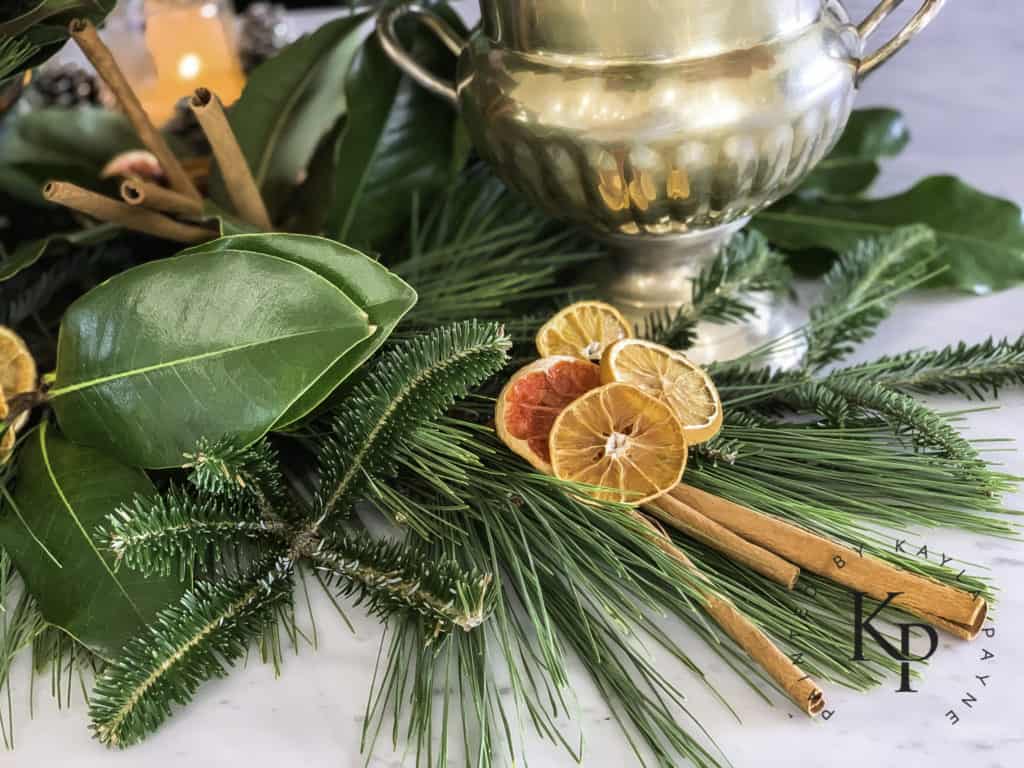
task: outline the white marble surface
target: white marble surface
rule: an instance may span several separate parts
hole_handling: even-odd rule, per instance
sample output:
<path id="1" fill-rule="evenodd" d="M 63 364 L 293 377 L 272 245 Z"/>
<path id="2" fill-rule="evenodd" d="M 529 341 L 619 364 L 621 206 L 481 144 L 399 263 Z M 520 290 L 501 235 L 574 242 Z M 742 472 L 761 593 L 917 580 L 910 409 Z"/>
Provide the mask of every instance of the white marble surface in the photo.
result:
<path id="1" fill-rule="evenodd" d="M 791 717 L 785 704 L 770 708 L 754 698 L 699 642 L 687 643 L 686 630 L 674 630 L 733 703 L 744 722 L 740 724 L 672 663 L 663 666 L 690 696 L 690 704 L 737 768 L 801 765 L 809 768 L 920 767 L 1016 768 L 1024 764 L 1024 732 L 1020 717 L 1020 686 L 1024 679 L 1024 544 L 990 540 L 943 531 L 929 531 L 920 540 L 989 570 L 1005 589 L 994 620 L 996 636 L 969 645 L 944 639 L 917 694 L 897 694 L 890 685 L 866 695 L 831 687 L 828 701 L 837 714 L 827 722 Z M 180 713 L 144 745 L 122 753 L 109 752 L 90 740 L 81 699 L 70 711 L 56 712 L 42 683 L 38 684 L 35 719 L 29 719 L 24 695 L 15 698 L 18 746 L 15 752 L 0 753 L 2 768 L 47 768 L 74 764 L 78 768 L 203 768 L 217 766 L 355 768 L 364 764 L 358 750 L 362 713 L 379 639 L 379 627 L 354 608 L 355 635 L 348 633 L 322 599 L 316 599 L 321 648 L 288 660 L 281 680 L 259 663 L 203 687 L 194 704 Z M 867 85 L 860 104 L 894 104 L 906 110 L 915 138 L 906 155 L 890 164 L 879 189 L 894 192 L 926 173 L 952 171 L 982 188 L 1024 201 L 1024 116 L 1020 75 L 1024 68 L 1024 7 L 1016 0 L 953 1 L 933 28 Z M 862 353 L 863 357 L 997 334 L 1015 336 L 1024 331 L 1024 287 L 980 299 L 939 293 L 918 295 L 904 302 Z M 586 737 L 585 765 L 599 768 L 636 764 L 596 693 L 577 675 L 582 727 Z M 1024 395 L 1005 395 L 998 410 L 969 416 L 971 435 L 1024 438 Z M 543 744 L 531 751 L 532 766 L 571 766 L 571 759 Z M 383 753 L 369 763 L 376 768 L 414 764 L 414 760 Z M 1007 470 L 1024 475 L 1024 458 L 1017 452 L 1002 454 Z M 979 698 L 970 710 L 959 702 L 968 690 Z M 24 664 L 15 672 L 23 695 L 28 670 Z M 962 717 L 953 727 L 943 714 L 953 707 Z M 1024 497 L 1006 499 L 1010 507 L 1024 507 Z M 983 689 L 973 675 L 992 673 Z M 988 648 L 996 657 L 982 664 L 982 648 Z M 858 0 L 851 7 L 861 10 L 872 4 Z"/>

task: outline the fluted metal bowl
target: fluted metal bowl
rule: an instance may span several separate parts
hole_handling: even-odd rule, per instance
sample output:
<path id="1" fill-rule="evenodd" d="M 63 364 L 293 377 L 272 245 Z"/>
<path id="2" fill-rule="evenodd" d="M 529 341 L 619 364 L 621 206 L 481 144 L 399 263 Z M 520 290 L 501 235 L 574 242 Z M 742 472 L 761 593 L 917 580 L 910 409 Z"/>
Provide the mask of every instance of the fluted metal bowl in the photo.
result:
<path id="1" fill-rule="evenodd" d="M 505 180 L 548 213 L 577 223 L 613 241 L 620 257 L 608 291 L 618 303 L 645 310 L 686 301 L 686 282 L 701 262 L 747 219 L 793 189 L 834 145 L 848 121 L 858 83 L 897 51 L 938 12 L 945 0 L 926 0 L 907 27 L 870 57 L 862 58 L 867 38 L 902 0 L 884 0 L 864 22 L 855 26 L 839 0 L 601 0 L 481 0 L 482 25 L 464 42 L 438 17 L 412 5 L 385 11 L 377 24 L 383 46 L 396 61 L 428 88 L 452 101 L 461 111 L 477 149 Z M 432 27 L 459 57 L 457 82 L 452 87 L 424 71 L 404 53 L 395 31 L 396 18 L 412 13 Z"/>

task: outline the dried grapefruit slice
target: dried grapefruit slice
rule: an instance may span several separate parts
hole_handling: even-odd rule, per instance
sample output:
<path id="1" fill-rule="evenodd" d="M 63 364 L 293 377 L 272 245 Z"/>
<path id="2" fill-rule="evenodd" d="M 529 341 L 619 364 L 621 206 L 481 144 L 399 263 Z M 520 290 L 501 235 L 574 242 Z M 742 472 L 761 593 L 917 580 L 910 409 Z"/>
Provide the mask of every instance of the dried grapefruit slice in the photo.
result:
<path id="1" fill-rule="evenodd" d="M 634 339 L 619 341 L 607 349 L 601 363 L 603 383 L 621 382 L 633 385 L 669 405 L 683 426 L 688 443 L 693 445 L 705 442 L 715 436 L 721 428 L 723 417 L 721 400 L 716 388 L 704 369 L 688 359 L 685 355 L 649 341 Z"/>
<path id="2" fill-rule="evenodd" d="M 566 407 L 555 421 L 550 434 L 549 447 L 553 472 L 557 478 L 601 487 L 592 493 L 596 498 L 640 505 L 667 492 L 679 483 L 687 461 L 687 444 L 682 425 L 665 403 L 628 384 L 612 383 L 587 392 Z"/>
<path id="3" fill-rule="evenodd" d="M 573 304 L 559 312 L 541 327 L 536 336 L 536 346 L 541 356 L 566 355 L 586 360 L 600 361 L 605 349 L 620 339 L 630 338 L 632 334 L 629 324 L 618 310 L 603 302 L 585 301 Z"/>
<path id="4" fill-rule="evenodd" d="M 572 357 L 558 356 L 540 359 L 518 370 L 505 386 L 498 398 L 495 417 L 498 436 L 512 450 L 542 471 L 550 473 L 549 432 L 556 418 L 567 405 L 584 393 L 600 385 L 600 370 L 597 365 Z"/>

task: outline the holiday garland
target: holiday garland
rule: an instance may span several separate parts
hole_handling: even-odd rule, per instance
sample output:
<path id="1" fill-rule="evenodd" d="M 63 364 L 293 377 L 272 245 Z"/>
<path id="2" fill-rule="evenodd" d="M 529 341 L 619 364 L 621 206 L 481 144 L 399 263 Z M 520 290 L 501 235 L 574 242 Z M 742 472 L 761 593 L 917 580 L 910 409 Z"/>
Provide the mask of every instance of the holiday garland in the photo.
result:
<path id="1" fill-rule="evenodd" d="M 730 602 L 818 680 L 867 690 L 899 665 L 878 649 L 850 666 L 852 595 L 831 581 L 804 571 L 794 591 L 675 531 L 657 535 L 628 505 L 589 500 L 584 487 L 540 474 L 501 444 L 493 428 L 494 398 L 516 366 L 533 357 L 532 336 L 554 310 L 590 292 L 585 279 L 597 248 L 529 210 L 460 151 L 457 133 L 418 142 L 413 135 L 452 117 L 390 69 L 372 39 L 362 45 L 347 75 L 348 109 L 295 152 L 269 143 L 265 94 L 304 81 L 330 56 L 350 56 L 361 17 L 334 21 L 257 70 L 246 93 L 223 122 L 214 95 L 198 95 L 201 122 L 218 161 L 201 206 L 169 210 L 159 179 L 128 179 L 154 205 L 140 218 L 98 177 L 101 167 L 33 179 L 30 162 L 8 166 L 4 191 L 38 204 L 38 182 L 54 180 L 45 195 L 114 222 L 96 227 L 76 217 L 18 246 L 0 266 L 5 292 L 2 320 L 20 330 L 60 323 L 56 360 L 36 334 L 25 333 L 42 364 L 56 371 L 41 388 L 4 394 L 4 434 L 18 434 L 17 454 L 2 467 L 0 499 L 0 684 L 9 686 L 12 659 L 30 647 L 38 667 L 51 664 L 62 700 L 76 670 L 97 669 L 88 709 L 96 737 L 105 744 L 125 747 L 146 737 L 211 678 L 223 675 L 255 644 L 273 661 L 287 642 L 302 643 L 294 596 L 309 580 L 364 605 L 387 624 L 387 636 L 368 703 L 363 745 L 372 750 L 391 719 L 425 762 L 445 764 L 449 744 L 464 743 L 468 762 L 484 765 L 519 755 L 521 735 L 528 727 L 577 754 L 557 720 L 573 708 L 567 658 L 579 658 L 635 749 L 663 763 L 722 764 L 683 719 L 682 696 L 641 647 L 645 636 L 703 677 L 655 618 L 667 613 L 684 621 L 760 691 L 765 675 L 708 623 L 708 593 Z M 708 370 L 721 393 L 726 422 L 717 438 L 693 449 L 685 481 L 695 489 L 767 514 L 921 576 L 994 599 L 986 580 L 891 550 L 884 530 L 939 525 L 1002 537 L 1015 533 L 998 500 L 1015 481 L 993 469 L 950 420 L 914 397 L 949 392 L 981 399 L 1024 380 L 1024 338 L 915 352 L 843 368 L 842 361 L 874 332 L 900 294 L 951 272 L 928 226 L 908 226 L 845 247 L 825 277 L 825 295 L 800 331 Z M 742 322 L 753 314 L 749 293 L 785 290 L 791 280 L 786 258 L 755 231 L 737 237 L 697 279 L 692 307 L 647 319 L 639 335 L 685 351 L 705 321 Z M 825 165 L 802 192 L 776 209 L 779 214 L 851 181 Z M 329 236 L 386 254 L 380 259 L 312 234 L 268 234 L 252 224 L 265 213 L 279 227 Z M 772 352 L 805 344 L 800 366 L 780 372 L 767 365 Z M 291 101 L 272 113 L 282 132 L 313 118 Z M 373 538 L 359 522 L 367 514 L 394 522 L 397 539 Z M 293 204 L 325 188 L 324 165 L 335 192 L 314 211 Z M 199 180 L 181 161 L 179 199 Z M 103 60 L 87 24 L 72 29 Z M 777 242 L 799 239 L 772 229 L 770 214 L 762 229 Z M 121 124 L 117 151 L 139 146 Z M 98 594 L 106 604 L 98 615 L 80 609 Z M 182 252 L 166 239 L 204 241 Z M 296 161 L 310 172 L 294 189 Z M 260 203 L 236 195 L 250 183 Z M 23 134 L 13 148 L 32 156 Z M 673 557 L 664 536 L 686 555 Z"/>

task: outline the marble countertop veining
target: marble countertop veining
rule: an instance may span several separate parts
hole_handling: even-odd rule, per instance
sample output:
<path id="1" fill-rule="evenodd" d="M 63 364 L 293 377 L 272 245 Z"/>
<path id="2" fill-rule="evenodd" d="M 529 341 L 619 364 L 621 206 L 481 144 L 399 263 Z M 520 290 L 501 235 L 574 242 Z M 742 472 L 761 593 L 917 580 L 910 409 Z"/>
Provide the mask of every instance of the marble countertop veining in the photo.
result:
<path id="1" fill-rule="evenodd" d="M 989 571 L 1003 588 L 994 618 L 995 636 L 967 644 L 944 637 L 916 694 L 895 693 L 895 682 L 864 695 L 829 686 L 830 720 L 811 721 L 794 715 L 784 703 L 771 708 L 758 699 L 700 642 L 687 643 L 684 629 L 673 630 L 738 711 L 742 725 L 673 662 L 662 666 L 690 696 L 689 705 L 737 768 L 766 768 L 799 765 L 811 768 L 955 768 L 1016 768 L 1024 764 L 1024 729 L 1020 714 L 1020 688 L 1024 680 L 1024 544 L 942 531 L 926 531 L 916 540 Z M 80 696 L 72 709 L 58 712 L 48 697 L 46 681 L 37 682 L 34 720 L 30 720 L 24 690 L 29 670 L 24 662 L 16 668 L 17 750 L 0 753 L 0 768 L 130 768 L 211 768 L 215 766 L 353 768 L 364 765 L 358 747 L 364 707 L 380 637 L 380 627 L 355 608 L 349 613 L 356 627 L 354 636 L 335 618 L 325 600 L 315 596 L 321 648 L 287 659 L 281 679 L 259 662 L 203 687 L 192 706 L 179 712 L 145 744 L 125 752 L 109 752 L 90 739 Z M 894 105 L 904 110 L 915 138 L 905 155 L 889 163 L 878 190 L 893 193 L 928 173 L 951 172 L 986 190 L 1024 202 L 1024 5 L 1017 0 L 952 0 L 931 29 L 866 84 L 859 105 Z M 979 340 L 990 335 L 1018 336 L 1024 329 L 1023 287 L 981 298 L 942 293 L 919 294 L 904 302 L 858 355 L 865 358 L 916 347 L 936 347 L 958 339 Z M 581 673 L 576 675 L 579 718 L 586 736 L 585 766 L 608 768 L 637 764 L 603 703 Z M 968 431 L 975 436 L 1024 437 L 1024 394 L 1005 394 L 999 410 L 970 414 Z M 530 738 L 532 765 L 554 768 L 574 764 L 564 753 Z M 415 763 L 384 751 L 370 761 L 371 768 L 391 768 Z M 1024 476 L 1024 455 L 1014 452 L 1000 454 L 1006 470 Z M 875 3 L 855 0 L 849 5 L 857 16 Z M 1024 508 L 1024 496 L 1006 499 L 1009 507 Z M 952 708 L 961 718 L 954 726 L 944 714 Z M 970 693 L 977 698 L 969 706 L 961 701 Z M 982 662 L 983 648 L 995 656 Z M 975 677 L 988 674 L 984 687 Z"/>

